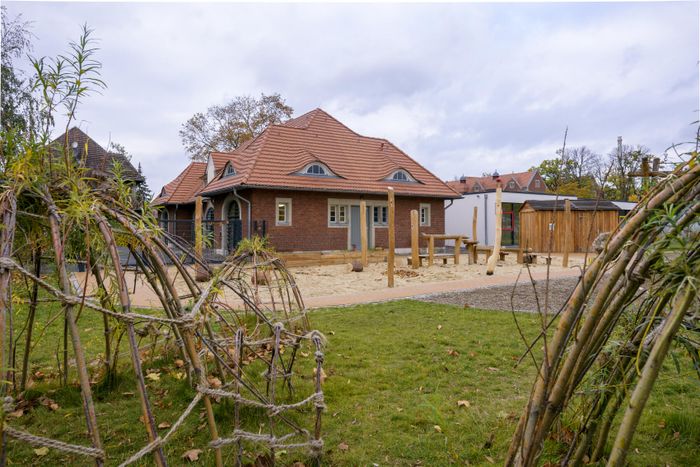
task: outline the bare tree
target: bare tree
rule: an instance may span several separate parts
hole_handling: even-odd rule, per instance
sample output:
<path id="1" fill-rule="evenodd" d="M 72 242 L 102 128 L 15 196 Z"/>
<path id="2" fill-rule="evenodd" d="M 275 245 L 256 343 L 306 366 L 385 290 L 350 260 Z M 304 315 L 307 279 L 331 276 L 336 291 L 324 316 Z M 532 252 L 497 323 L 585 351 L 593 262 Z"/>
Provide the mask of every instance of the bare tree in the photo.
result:
<path id="1" fill-rule="evenodd" d="M 259 98 L 248 96 L 240 96 L 235 98 L 223 105 L 215 105 L 208 108 L 204 113 L 198 112 L 183 124 L 179 133 L 184 147 L 190 155 L 192 160 L 206 160 L 208 153 L 214 151 L 233 151 L 246 141 L 255 137 L 270 125 L 280 123 L 291 117 L 293 110 L 278 93 L 269 95 L 261 94 Z"/>
<path id="2" fill-rule="evenodd" d="M 639 170 L 642 158 L 651 156 L 650 150 L 646 147 L 642 145 L 638 145 L 634 146 L 625 144 L 621 144 L 609 152 L 608 157 L 609 163 L 612 168 L 609 179 L 615 190 L 615 194 L 621 201 L 628 201 L 631 195 L 636 194 L 636 188 L 635 180 L 629 176 L 631 173 Z"/>

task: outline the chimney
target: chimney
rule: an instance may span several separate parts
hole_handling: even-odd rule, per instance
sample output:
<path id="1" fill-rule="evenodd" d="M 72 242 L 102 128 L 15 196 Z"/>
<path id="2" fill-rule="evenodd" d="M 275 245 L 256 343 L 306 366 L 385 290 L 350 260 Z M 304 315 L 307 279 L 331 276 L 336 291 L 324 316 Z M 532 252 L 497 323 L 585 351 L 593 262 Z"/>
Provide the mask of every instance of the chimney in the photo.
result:
<path id="1" fill-rule="evenodd" d="M 496 169 L 492 175 L 492 178 L 493 180 L 497 180 L 500 176 L 497 170 Z"/>

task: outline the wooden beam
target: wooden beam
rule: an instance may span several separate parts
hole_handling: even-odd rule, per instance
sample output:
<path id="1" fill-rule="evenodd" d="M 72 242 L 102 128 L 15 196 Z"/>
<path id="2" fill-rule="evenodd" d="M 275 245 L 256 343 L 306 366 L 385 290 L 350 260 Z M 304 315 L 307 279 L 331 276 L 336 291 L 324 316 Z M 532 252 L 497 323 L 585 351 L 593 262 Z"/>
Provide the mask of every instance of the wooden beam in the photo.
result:
<path id="1" fill-rule="evenodd" d="M 411 222 L 411 263 L 413 269 L 418 269 L 420 261 L 419 254 L 419 216 L 418 211 L 414 209 L 415 210 L 411 210 L 410 216 Z"/>
<path id="2" fill-rule="evenodd" d="M 563 255 L 562 266 L 566 268 L 568 267 L 569 259 L 569 253 L 571 249 L 572 237 L 573 233 L 572 231 L 571 206 L 571 202 L 568 198 L 565 201 L 564 226 L 563 250 Z"/>
<path id="3" fill-rule="evenodd" d="M 433 262 L 434 256 L 434 247 L 435 239 L 433 235 L 429 236 L 428 255 L 428 267 L 431 267 Z"/>
<path id="4" fill-rule="evenodd" d="M 454 263 L 455 265 L 459 265 L 460 255 L 461 251 L 462 239 L 463 237 L 459 236 L 455 241 L 454 258 Z"/>
<path id="5" fill-rule="evenodd" d="M 197 196 L 195 202 L 195 221 L 194 225 L 195 235 L 195 253 L 198 257 L 203 258 L 203 232 L 202 227 L 203 205 L 203 200 L 201 196 Z M 202 282 L 207 281 L 209 278 L 205 269 L 198 263 L 196 263 L 195 271 L 195 280 Z"/>
<path id="6" fill-rule="evenodd" d="M 367 206 L 365 200 L 360 200 L 360 218 L 361 240 L 361 260 L 363 267 L 367 267 L 369 263 L 368 262 L 368 249 L 367 226 L 367 220 L 366 216 L 367 212 Z"/>
<path id="7" fill-rule="evenodd" d="M 488 258 L 486 275 L 493 275 L 498 260 L 500 256 L 500 252 L 502 233 L 502 187 L 499 179 L 496 191 L 495 205 L 495 236 L 493 249 L 491 257 Z"/>
<path id="8" fill-rule="evenodd" d="M 478 206 L 474 206 L 473 209 L 472 231 L 472 241 L 476 242 L 478 241 L 477 236 L 477 232 L 478 210 Z"/>
<path id="9" fill-rule="evenodd" d="M 519 264 L 523 264 L 524 256 L 524 248 L 525 248 L 524 244 L 523 225 L 523 220 L 522 213 L 520 210 L 518 213 L 519 218 L 518 241 L 519 246 L 517 256 L 517 261 Z"/>
<path id="10" fill-rule="evenodd" d="M 387 268 L 388 287 L 393 289 L 394 285 L 395 252 L 395 199 L 393 187 L 388 187 L 388 245 Z"/>

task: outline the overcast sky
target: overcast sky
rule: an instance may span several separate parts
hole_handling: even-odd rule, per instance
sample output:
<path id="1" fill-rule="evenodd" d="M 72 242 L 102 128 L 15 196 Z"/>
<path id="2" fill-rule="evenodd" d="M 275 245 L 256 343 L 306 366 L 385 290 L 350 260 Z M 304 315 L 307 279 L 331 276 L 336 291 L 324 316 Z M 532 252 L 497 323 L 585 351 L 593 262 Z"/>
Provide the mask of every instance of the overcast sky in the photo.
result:
<path id="1" fill-rule="evenodd" d="M 443 179 L 497 170 L 504 172 L 525 170 L 552 156 L 562 143 L 565 126 L 569 127 L 568 146 L 586 145 L 603 154 L 615 146 L 618 134 L 629 144 L 644 144 L 659 154 L 672 143 L 692 139 L 700 105 L 698 74 L 699 40 L 699 2 L 680 3 L 398 4 L 244 4 L 32 3 L 6 2 L 10 16 L 22 13 L 24 19 L 33 21 L 34 55 L 55 56 L 80 34 L 80 25 L 87 22 L 100 40 L 103 78 L 109 86 L 102 95 L 89 98 L 79 111 L 80 126 L 104 146 L 111 139 L 124 145 L 142 165 L 151 188 L 156 192 L 189 162 L 178 135 L 179 126 L 194 113 L 236 96 L 280 92 L 297 116 L 319 106 L 362 135 L 386 137 Z"/>

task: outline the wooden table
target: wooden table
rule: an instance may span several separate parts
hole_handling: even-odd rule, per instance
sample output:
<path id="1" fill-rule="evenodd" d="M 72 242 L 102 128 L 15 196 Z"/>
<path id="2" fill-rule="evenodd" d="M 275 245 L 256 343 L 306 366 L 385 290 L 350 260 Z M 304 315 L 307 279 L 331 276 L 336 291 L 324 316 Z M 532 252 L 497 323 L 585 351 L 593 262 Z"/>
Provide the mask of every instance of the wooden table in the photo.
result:
<path id="1" fill-rule="evenodd" d="M 434 249 L 435 240 L 455 240 L 454 259 L 454 264 L 457 265 L 459 264 L 460 251 L 462 242 L 466 235 L 436 234 L 432 234 L 422 233 L 421 236 L 428 239 L 428 268 L 432 265 L 435 256 Z"/>
<path id="2" fill-rule="evenodd" d="M 477 264 L 478 260 L 477 255 L 477 247 L 478 241 L 471 240 L 467 238 L 462 238 L 462 242 L 466 247 L 471 263 L 472 264 Z"/>

